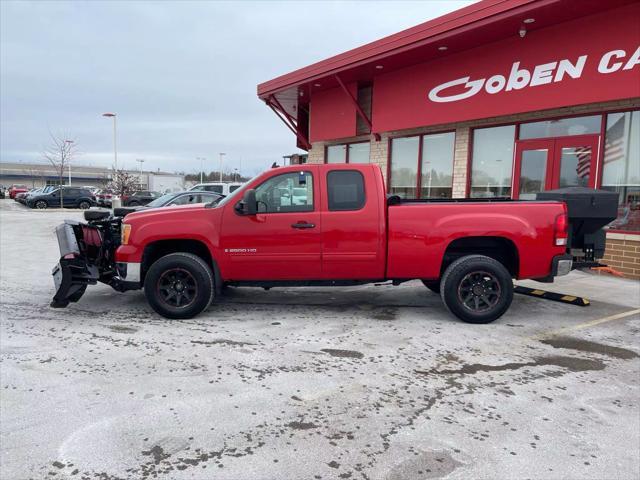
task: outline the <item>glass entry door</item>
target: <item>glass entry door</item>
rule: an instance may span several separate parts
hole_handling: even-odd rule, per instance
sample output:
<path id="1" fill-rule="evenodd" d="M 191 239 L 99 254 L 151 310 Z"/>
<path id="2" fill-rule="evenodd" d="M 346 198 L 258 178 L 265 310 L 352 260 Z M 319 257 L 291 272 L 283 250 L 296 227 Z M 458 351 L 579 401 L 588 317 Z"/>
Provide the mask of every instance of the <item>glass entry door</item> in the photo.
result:
<path id="1" fill-rule="evenodd" d="M 548 139 L 518 141 L 516 148 L 516 155 L 514 171 L 513 199 L 534 200 L 537 192 L 566 187 L 579 186 L 595 188 L 595 170 L 597 154 L 598 135 L 584 135 L 586 136 L 567 137 Z"/>

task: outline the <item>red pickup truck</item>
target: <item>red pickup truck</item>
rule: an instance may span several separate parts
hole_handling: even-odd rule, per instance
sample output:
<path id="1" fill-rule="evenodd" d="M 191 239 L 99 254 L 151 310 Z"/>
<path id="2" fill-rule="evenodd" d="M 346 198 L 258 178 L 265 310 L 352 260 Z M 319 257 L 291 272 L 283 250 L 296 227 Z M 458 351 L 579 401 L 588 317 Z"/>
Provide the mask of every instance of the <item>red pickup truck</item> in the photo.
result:
<path id="1" fill-rule="evenodd" d="M 513 297 L 513 278 L 552 281 L 554 276 L 569 274 L 578 254 L 584 266 L 603 254 L 601 226 L 612 218 L 588 230 L 581 218 L 581 228 L 570 230 L 566 201 L 513 201 L 508 199 L 406 200 L 387 194 L 381 169 L 374 165 L 305 165 L 271 168 L 216 204 L 173 207 L 124 215 L 122 211 L 89 210 L 85 214 L 88 223 L 67 221 L 56 229 L 62 258 L 53 271 L 56 292 L 51 306 L 60 308 L 80 299 L 88 285 L 101 281 L 120 291 L 143 288 L 148 302 L 155 311 L 168 318 L 191 318 L 209 307 L 225 285 L 270 287 L 283 286 L 352 285 L 386 281 L 396 284 L 419 278 L 430 289 L 440 293 L 447 310 L 468 323 L 488 323 L 498 318 L 509 308 Z M 571 192 L 563 192 L 560 199 L 573 198 Z M 590 190 L 577 195 L 588 196 L 599 192 Z M 599 211 L 592 199 L 589 211 Z M 573 232 L 574 248 L 567 245 Z"/>

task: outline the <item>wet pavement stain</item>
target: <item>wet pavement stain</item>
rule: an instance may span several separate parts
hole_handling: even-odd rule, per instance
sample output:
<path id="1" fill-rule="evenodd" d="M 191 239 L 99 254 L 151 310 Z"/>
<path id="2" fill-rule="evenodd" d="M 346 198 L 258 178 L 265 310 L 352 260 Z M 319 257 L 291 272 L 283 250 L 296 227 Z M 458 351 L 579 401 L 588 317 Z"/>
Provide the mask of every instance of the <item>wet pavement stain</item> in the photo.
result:
<path id="1" fill-rule="evenodd" d="M 350 358 L 355 358 L 360 359 L 365 356 L 360 352 L 351 350 L 333 349 L 321 349 L 321 351 L 335 357 Z"/>
<path id="2" fill-rule="evenodd" d="M 390 321 L 395 320 L 397 315 L 397 310 L 394 308 L 385 308 L 380 310 L 372 312 L 372 318 L 377 319 L 375 320 Z"/>
<path id="3" fill-rule="evenodd" d="M 134 327 L 123 326 L 119 325 L 111 325 L 108 327 L 110 331 L 118 333 L 134 333 L 138 332 L 138 329 Z"/>
<path id="4" fill-rule="evenodd" d="M 437 370 L 431 370 L 427 371 L 415 370 L 415 373 L 422 374 L 427 374 L 448 375 L 457 374 L 461 375 L 474 374 L 481 372 L 508 371 L 515 370 L 527 367 L 548 366 L 555 366 L 565 368 L 574 372 L 601 370 L 605 369 L 605 364 L 600 360 L 561 356 L 549 356 L 547 357 L 537 357 L 534 361 L 528 362 L 513 362 L 499 365 L 475 364 L 467 364 L 457 369 Z"/>
<path id="5" fill-rule="evenodd" d="M 628 349 L 607 345 L 591 341 L 570 337 L 555 337 L 549 339 L 541 340 L 541 343 L 557 348 L 570 349 L 591 353 L 595 353 L 619 359 L 631 359 L 640 357 L 636 352 Z"/>
<path id="6" fill-rule="evenodd" d="M 247 342 L 236 341 L 224 339 L 216 339 L 218 340 L 206 341 L 196 340 L 192 340 L 191 343 L 195 344 L 206 345 L 204 346 L 218 345 L 241 346 L 252 345 L 256 345 L 255 343 Z"/>
<path id="7" fill-rule="evenodd" d="M 311 422 L 301 422 L 295 421 L 287 424 L 288 427 L 297 430 L 307 430 L 317 428 L 319 426 Z"/>
<path id="8" fill-rule="evenodd" d="M 152 456 L 153 460 L 156 465 L 160 463 L 161 461 L 166 459 L 170 457 L 170 454 L 164 452 L 163 448 L 157 445 L 146 451 L 141 451 L 142 455 L 148 456 Z"/>

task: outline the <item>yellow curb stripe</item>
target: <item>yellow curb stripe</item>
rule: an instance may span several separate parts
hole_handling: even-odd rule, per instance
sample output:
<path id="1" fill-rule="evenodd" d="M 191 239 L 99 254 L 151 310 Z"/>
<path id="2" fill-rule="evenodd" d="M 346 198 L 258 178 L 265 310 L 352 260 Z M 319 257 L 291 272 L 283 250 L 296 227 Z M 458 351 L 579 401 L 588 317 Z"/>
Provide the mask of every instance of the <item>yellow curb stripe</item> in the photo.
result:
<path id="1" fill-rule="evenodd" d="M 561 297 L 561 300 L 571 302 L 575 300 L 578 297 L 567 295 Z"/>
<path id="2" fill-rule="evenodd" d="M 537 295 L 544 295 L 545 291 L 541 290 L 534 290 L 530 292 L 532 293 L 530 294 Z"/>

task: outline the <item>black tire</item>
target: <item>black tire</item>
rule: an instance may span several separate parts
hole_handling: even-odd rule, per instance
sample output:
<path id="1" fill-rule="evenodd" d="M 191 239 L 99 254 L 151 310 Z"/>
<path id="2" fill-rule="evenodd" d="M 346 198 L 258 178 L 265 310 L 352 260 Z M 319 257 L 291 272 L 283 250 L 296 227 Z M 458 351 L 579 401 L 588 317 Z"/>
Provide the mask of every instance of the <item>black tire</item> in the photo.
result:
<path id="1" fill-rule="evenodd" d="M 91 207 L 91 203 L 87 201 L 80 201 L 78 205 L 79 208 L 85 210 L 89 209 Z"/>
<path id="2" fill-rule="evenodd" d="M 196 316 L 208 307 L 213 300 L 215 288 L 213 273 L 207 263 L 198 256 L 188 253 L 179 252 L 164 256 L 153 263 L 147 272 L 144 283 L 144 289 L 146 298 L 151 307 L 162 316 L 172 319 L 187 319 Z"/>
<path id="3" fill-rule="evenodd" d="M 35 201 L 34 208 L 40 209 L 44 209 L 48 208 L 48 205 L 46 201 L 42 200 Z"/>
<path id="4" fill-rule="evenodd" d="M 481 255 L 469 255 L 455 261 L 447 267 L 441 281 L 441 296 L 445 305 L 450 312 L 465 322 L 476 324 L 484 324 L 492 322 L 504 314 L 510 306 L 513 299 L 513 283 L 510 273 L 501 263 L 489 257 Z"/>
<path id="5" fill-rule="evenodd" d="M 131 201 L 133 202 L 129 202 L 126 206 L 131 207 L 135 207 L 140 206 L 140 203 L 136 201 Z"/>
<path id="6" fill-rule="evenodd" d="M 423 285 L 433 292 L 437 294 L 441 294 L 441 287 L 440 289 L 441 284 L 439 280 L 434 281 L 426 280 L 422 280 Z"/>

